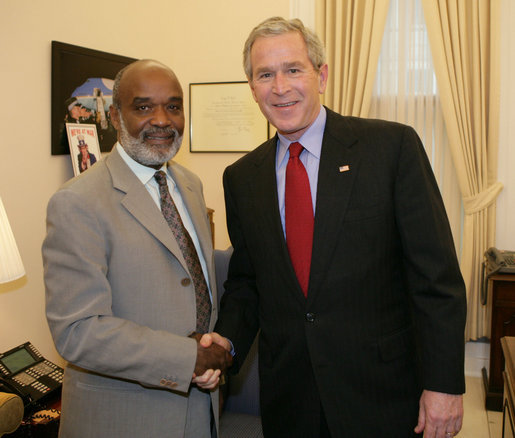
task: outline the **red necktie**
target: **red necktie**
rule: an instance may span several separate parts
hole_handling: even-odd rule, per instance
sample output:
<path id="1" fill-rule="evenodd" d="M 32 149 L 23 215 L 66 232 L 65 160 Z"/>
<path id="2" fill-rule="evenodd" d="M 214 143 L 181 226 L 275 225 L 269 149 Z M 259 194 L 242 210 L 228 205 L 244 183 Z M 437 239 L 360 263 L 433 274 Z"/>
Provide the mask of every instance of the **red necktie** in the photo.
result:
<path id="1" fill-rule="evenodd" d="M 305 296 L 307 296 L 310 270 L 313 237 L 314 219 L 312 201 L 309 181 L 306 169 L 298 157 L 304 148 L 299 142 L 290 143 L 289 151 L 290 155 L 286 170 L 285 197 L 285 218 L 286 240 L 291 261 L 297 276 L 298 281 Z"/>

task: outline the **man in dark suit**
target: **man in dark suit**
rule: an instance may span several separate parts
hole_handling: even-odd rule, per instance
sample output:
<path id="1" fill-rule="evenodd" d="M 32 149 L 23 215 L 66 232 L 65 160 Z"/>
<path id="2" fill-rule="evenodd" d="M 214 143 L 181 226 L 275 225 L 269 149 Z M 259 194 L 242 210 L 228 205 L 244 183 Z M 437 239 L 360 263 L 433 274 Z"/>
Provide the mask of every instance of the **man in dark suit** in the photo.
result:
<path id="1" fill-rule="evenodd" d="M 343 117 L 320 105 L 319 96 L 325 90 L 328 70 L 321 41 L 298 20 L 271 18 L 253 29 L 244 48 L 244 65 L 253 96 L 279 134 L 225 169 L 224 181 L 228 228 L 234 250 L 216 332 L 209 337 L 225 346 L 228 338 L 234 346 L 236 371 L 242 363 L 258 330 L 262 420 L 265 437 L 395 437 L 423 436 L 440 438 L 454 436 L 461 428 L 463 411 L 465 292 L 443 203 L 423 146 L 412 128 L 385 121 Z"/>

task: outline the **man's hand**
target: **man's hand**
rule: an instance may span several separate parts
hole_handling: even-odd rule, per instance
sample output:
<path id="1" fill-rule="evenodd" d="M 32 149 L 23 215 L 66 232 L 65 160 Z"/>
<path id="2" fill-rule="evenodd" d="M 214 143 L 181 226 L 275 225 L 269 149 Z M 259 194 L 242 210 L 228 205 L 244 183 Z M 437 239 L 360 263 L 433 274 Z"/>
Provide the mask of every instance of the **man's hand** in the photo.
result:
<path id="1" fill-rule="evenodd" d="M 223 372 L 230 366 L 232 365 L 232 357 L 230 353 L 230 345 L 227 341 L 228 347 L 219 345 L 219 343 L 215 342 L 209 337 L 202 341 L 203 336 L 198 333 L 194 333 L 189 336 L 193 338 L 197 341 L 197 358 L 194 371 L 194 377 L 201 376 L 209 370 L 214 371 L 212 370 Z M 202 377 L 206 380 L 206 375 Z M 211 380 L 208 377 L 207 380 Z M 222 338 L 218 335 L 219 338 Z"/>
<path id="2" fill-rule="evenodd" d="M 211 390 L 216 388 L 220 382 L 221 370 L 216 370 L 208 369 L 203 375 L 194 377 L 192 380 L 193 383 L 197 384 L 197 386 L 203 389 Z"/>
<path id="3" fill-rule="evenodd" d="M 211 332 L 203 335 L 200 341 L 201 345 L 205 347 L 209 347 L 210 345 L 215 344 L 219 345 L 226 350 L 230 352 L 232 348 L 232 346 L 228 339 L 222 336 L 215 332 Z M 231 362 L 232 364 L 232 359 Z"/>
<path id="4" fill-rule="evenodd" d="M 213 332 L 202 336 L 198 334 L 192 334 L 199 343 L 200 347 L 207 349 L 211 347 L 223 348 L 223 349 L 226 354 L 226 363 L 229 368 L 232 364 L 232 357 L 229 353 L 232 347 L 229 341 L 218 334 Z M 218 368 L 220 369 L 207 369 L 202 375 L 194 374 L 192 382 L 197 384 L 200 388 L 207 389 L 214 389 L 219 384 L 222 373 L 225 369 Z M 198 361 L 198 354 L 197 356 L 197 363 Z"/>
<path id="5" fill-rule="evenodd" d="M 420 405 L 418 423 L 414 430 L 416 434 L 424 432 L 424 438 L 449 438 L 455 436 L 461 430 L 463 417 L 463 396 L 424 390 L 420 399 Z"/>

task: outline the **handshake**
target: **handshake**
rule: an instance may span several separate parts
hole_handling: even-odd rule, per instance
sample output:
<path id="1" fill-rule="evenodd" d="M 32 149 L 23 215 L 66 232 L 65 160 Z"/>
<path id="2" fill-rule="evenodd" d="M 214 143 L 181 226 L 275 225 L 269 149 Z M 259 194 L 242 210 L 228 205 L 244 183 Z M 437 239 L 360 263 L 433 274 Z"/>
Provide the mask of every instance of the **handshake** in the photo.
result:
<path id="1" fill-rule="evenodd" d="M 195 332 L 189 336 L 197 341 L 197 357 L 192 382 L 197 384 L 201 389 L 214 389 L 220 382 L 221 375 L 232 365 L 233 359 L 231 353 L 231 344 L 227 339 L 214 332 L 203 335 Z"/>

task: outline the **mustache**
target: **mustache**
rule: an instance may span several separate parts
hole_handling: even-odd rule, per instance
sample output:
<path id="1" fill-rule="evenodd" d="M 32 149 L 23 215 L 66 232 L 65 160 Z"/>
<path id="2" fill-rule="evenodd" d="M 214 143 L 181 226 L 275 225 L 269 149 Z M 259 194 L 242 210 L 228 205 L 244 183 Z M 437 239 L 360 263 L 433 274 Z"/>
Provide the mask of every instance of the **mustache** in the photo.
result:
<path id="1" fill-rule="evenodd" d="M 169 136 L 173 136 L 173 138 L 177 138 L 179 135 L 177 129 L 170 127 L 152 127 L 141 131 L 140 136 L 141 139 L 143 139 L 147 136 L 156 134 Z"/>

